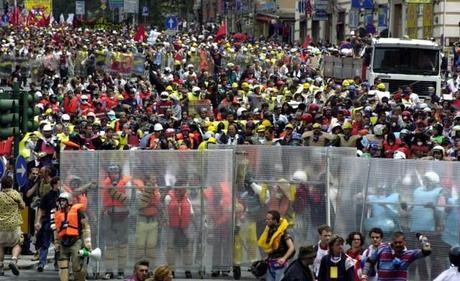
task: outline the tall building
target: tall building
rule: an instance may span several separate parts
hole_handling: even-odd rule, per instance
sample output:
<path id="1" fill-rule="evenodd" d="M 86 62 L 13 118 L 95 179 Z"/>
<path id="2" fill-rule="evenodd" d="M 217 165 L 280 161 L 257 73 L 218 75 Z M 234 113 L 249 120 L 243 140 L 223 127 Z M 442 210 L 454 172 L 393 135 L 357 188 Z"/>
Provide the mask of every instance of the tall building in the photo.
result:
<path id="1" fill-rule="evenodd" d="M 352 32 L 359 30 L 363 33 L 371 31 L 385 36 L 400 37 L 407 35 L 412 38 L 419 38 L 423 39 L 434 38 L 440 43 L 444 37 L 446 46 L 460 39 L 460 0 L 454 0 L 254 0 L 250 1 L 236 0 L 225 0 L 232 3 L 243 2 L 251 2 L 253 18 L 252 35 L 269 37 L 275 33 L 289 32 L 288 38 L 292 43 L 295 37 L 296 9 L 299 15 L 297 21 L 299 26 L 297 30 L 301 41 L 306 35 L 311 35 L 314 41 L 321 40 L 335 43 L 342 40 Z"/>

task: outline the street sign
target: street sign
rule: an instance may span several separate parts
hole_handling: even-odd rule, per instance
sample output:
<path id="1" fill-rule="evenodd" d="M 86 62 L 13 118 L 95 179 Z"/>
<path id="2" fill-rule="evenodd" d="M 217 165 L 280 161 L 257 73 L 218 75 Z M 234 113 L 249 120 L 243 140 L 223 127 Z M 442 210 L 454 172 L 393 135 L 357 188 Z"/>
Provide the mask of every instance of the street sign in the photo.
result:
<path id="1" fill-rule="evenodd" d="M 23 156 L 19 155 L 16 160 L 15 166 L 16 176 L 16 181 L 19 186 L 24 186 L 27 184 L 28 180 L 27 165 L 26 160 Z"/>
<path id="2" fill-rule="evenodd" d="M 165 26 L 166 24 L 166 29 L 176 29 L 178 24 L 176 16 L 170 16 L 166 17 Z"/>
<path id="3" fill-rule="evenodd" d="M 6 170 L 4 161 L 2 160 L 4 159 L 0 159 L 0 179 L 3 178 L 4 175 Z"/>
<path id="4" fill-rule="evenodd" d="M 148 6 L 144 5 L 142 9 L 142 16 L 146 17 L 149 16 L 149 10 Z"/>

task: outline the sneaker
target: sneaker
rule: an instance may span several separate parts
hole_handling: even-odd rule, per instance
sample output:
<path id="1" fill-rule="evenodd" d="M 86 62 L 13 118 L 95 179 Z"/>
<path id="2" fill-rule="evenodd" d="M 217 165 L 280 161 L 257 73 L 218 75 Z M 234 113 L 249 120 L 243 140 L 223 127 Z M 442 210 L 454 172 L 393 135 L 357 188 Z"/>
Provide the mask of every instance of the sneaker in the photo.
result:
<path id="1" fill-rule="evenodd" d="M 37 268 L 38 273 L 39 272 L 43 272 L 44 270 L 44 266 L 40 264 L 39 264 Z"/>
<path id="2" fill-rule="evenodd" d="M 18 276 L 19 274 L 20 273 L 18 268 L 16 262 L 10 262 L 8 265 L 8 266 L 12 272 L 15 276 Z"/>
<path id="3" fill-rule="evenodd" d="M 123 281 L 124 277 L 124 272 L 118 272 L 117 280 L 118 279 L 122 279 Z"/>
<path id="4" fill-rule="evenodd" d="M 185 271 L 185 275 L 187 279 L 191 279 L 192 277 L 192 273 L 189 271 Z"/>
<path id="5" fill-rule="evenodd" d="M 109 280 L 113 278 L 114 276 L 115 275 L 111 272 L 106 272 L 102 277 L 103 280 Z"/>

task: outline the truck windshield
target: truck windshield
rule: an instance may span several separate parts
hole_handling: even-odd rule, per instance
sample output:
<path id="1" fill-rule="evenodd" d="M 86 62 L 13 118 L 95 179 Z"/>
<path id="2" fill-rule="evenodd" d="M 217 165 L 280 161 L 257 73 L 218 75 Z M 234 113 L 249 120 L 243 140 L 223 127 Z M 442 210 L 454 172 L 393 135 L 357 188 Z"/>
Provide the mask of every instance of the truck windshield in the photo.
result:
<path id="1" fill-rule="evenodd" d="M 410 48 L 388 47 L 376 47 L 374 51 L 373 71 L 377 73 L 411 74 L 416 75 L 439 75 L 439 51 L 437 50 Z"/>

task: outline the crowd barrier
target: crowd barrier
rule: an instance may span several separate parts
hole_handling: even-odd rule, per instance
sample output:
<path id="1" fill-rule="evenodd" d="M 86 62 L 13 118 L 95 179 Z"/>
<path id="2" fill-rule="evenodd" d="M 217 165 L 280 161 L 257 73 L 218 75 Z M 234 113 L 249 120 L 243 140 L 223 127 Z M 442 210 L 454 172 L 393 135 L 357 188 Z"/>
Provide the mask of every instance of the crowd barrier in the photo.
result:
<path id="1" fill-rule="evenodd" d="M 211 266 L 220 267 L 231 264 L 233 245 L 221 241 L 232 241 L 232 202 L 233 154 L 231 150 L 193 151 L 134 151 L 107 152 L 103 151 L 91 152 L 63 152 L 61 159 L 61 174 L 65 189 L 74 191 L 74 196 L 78 201 L 87 201 L 87 211 L 92 226 L 93 245 L 102 248 L 102 262 L 91 262 L 89 269 L 90 274 L 101 274 L 107 272 L 124 272 L 129 275 L 136 260 L 147 259 L 154 265 L 169 264 L 179 277 L 185 271 L 191 271 L 194 276 L 202 275 Z M 90 185 L 89 190 L 84 194 L 75 193 L 83 185 Z M 125 194 L 120 197 L 114 190 Z M 74 185 L 79 182 L 79 186 Z"/>
<path id="2" fill-rule="evenodd" d="M 19 66 L 23 77 L 30 77 L 33 82 L 41 81 L 45 74 L 45 69 L 51 70 L 59 73 L 61 69 L 60 64 L 61 64 L 59 56 L 47 55 L 39 58 L 17 57 L 6 55 L 0 55 L 0 78 L 7 79 L 11 77 L 11 73 Z M 145 56 L 141 54 L 112 52 L 95 52 L 95 70 L 117 74 L 124 76 L 145 76 Z M 86 60 L 88 56 L 87 52 L 80 51 L 76 53 L 75 57 L 66 59 L 67 71 L 67 75 L 71 77 L 75 75 L 86 76 L 87 74 L 88 64 Z"/>
<path id="3" fill-rule="evenodd" d="M 94 183 L 87 193 L 88 209 L 93 231 L 93 244 L 102 248 L 103 258 L 101 262 L 91 264 L 90 272 L 101 273 L 112 270 L 130 272 L 135 261 L 145 257 L 155 265 L 169 263 L 179 274 L 189 269 L 195 277 L 214 270 L 228 270 L 234 265 L 245 267 L 262 256 L 256 242 L 264 227 L 265 213 L 268 209 L 276 209 L 292 224 L 290 229 L 297 247 L 318 242 L 317 226 L 330 223 L 334 232 L 344 237 L 353 231 L 362 231 L 366 237 L 372 227 L 381 227 L 385 234 L 385 241 L 390 241 L 392 232 L 399 230 L 406 232 L 409 248 L 420 247 L 414 236 L 418 231 L 429 237 L 433 245 L 433 255 L 411 266 L 410 280 L 431 280 L 448 267 L 448 248 L 459 243 L 460 208 L 458 199 L 459 164 L 455 162 L 437 161 L 356 158 L 356 149 L 346 148 L 258 146 L 246 145 L 236 146 L 213 145 L 206 151 L 123 151 L 63 152 L 61 159 L 61 171 L 64 187 L 70 190 L 74 179 L 79 177 L 82 184 Z M 115 184 L 107 172 L 119 169 L 124 180 L 127 197 L 123 208 L 109 205 L 110 189 Z M 175 207 L 194 209 L 182 220 L 175 217 L 171 212 Z M 189 203 L 178 203 L 181 196 L 189 199 Z"/>

